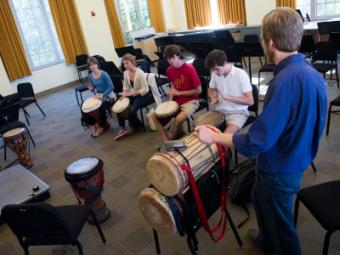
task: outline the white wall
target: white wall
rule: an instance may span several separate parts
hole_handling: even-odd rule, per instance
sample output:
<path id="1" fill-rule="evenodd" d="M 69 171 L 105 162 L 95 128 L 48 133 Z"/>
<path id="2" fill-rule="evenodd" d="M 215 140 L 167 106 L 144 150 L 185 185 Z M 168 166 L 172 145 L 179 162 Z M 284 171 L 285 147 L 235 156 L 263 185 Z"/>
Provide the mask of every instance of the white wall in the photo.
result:
<path id="1" fill-rule="evenodd" d="M 78 11 L 86 42 L 90 55 L 94 55 L 98 54 L 103 56 L 108 60 L 112 60 L 117 63 L 120 62 L 115 52 L 104 4 L 104 0 L 76 0 L 76 4 Z M 11 94 L 16 92 L 16 85 L 21 82 L 31 82 L 33 85 L 36 93 L 44 91 L 76 80 L 78 79 L 75 65 L 67 65 L 64 63 L 56 65 L 35 71 L 33 71 L 31 76 L 26 77 L 10 82 L 4 68 L 3 63 L 0 58 L 0 94 L 5 95 Z M 92 17 L 91 12 L 92 10 L 96 12 L 96 16 Z"/>
<path id="2" fill-rule="evenodd" d="M 165 16 L 166 28 L 168 31 L 175 30 L 180 30 L 187 29 L 187 25 L 185 9 L 184 0 L 162 0 L 164 16 Z"/>
<path id="3" fill-rule="evenodd" d="M 99 55 L 103 56 L 107 60 L 112 60 L 117 64 L 119 63 L 119 59 L 115 51 L 115 48 L 112 40 L 110 27 L 109 25 L 104 2 L 103 0 L 75 0 L 76 4 L 80 18 L 80 20 L 90 55 Z M 91 16 L 91 11 L 95 11 L 95 16 Z"/>
<path id="4" fill-rule="evenodd" d="M 272 10 L 276 8 L 276 0 L 255 0 L 257 1 L 251 0 L 245 0 L 246 14 L 247 26 L 256 26 L 261 24 L 262 19 L 265 14 Z"/>

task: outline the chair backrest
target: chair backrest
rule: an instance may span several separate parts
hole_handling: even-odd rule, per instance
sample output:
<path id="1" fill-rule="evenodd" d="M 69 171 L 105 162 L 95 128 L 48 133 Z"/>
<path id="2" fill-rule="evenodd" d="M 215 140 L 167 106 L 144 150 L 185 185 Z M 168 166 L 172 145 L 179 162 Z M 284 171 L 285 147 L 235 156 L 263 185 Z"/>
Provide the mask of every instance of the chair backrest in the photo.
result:
<path id="1" fill-rule="evenodd" d="M 258 115 L 258 111 L 259 99 L 259 95 L 257 86 L 252 84 L 252 95 L 253 93 L 254 104 L 248 107 L 248 111 L 250 111 L 254 112 L 256 116 Z"/>
<path id="2" fill-rule="evenodd" d="M 304 53 L 313 53 L 315 50 L 315 43 L 312 35 L 304 35 L 302 38 L 300 46 L 299 52 Z"/>
<path id="3" fill-rule="evenodd" d="M 208 94 L 209 80 L 205 77 L 200 76 L 199 79 L 200 77 L 201 85 L 201 95 L 200 93 L 199 98 L 204 99 L 207 103 L 208 101 Z"/>
<path id="4" fill-rule="evenodd" d="M 105 71 L 110 75 L 119 75 L 123 77 L 123 74 L 121 70 L 115 65 L 113 61 L 106 61 L 101 64 L 101 69 Z"/>
<path id="5" fill-rule="evenodd" d="M 313 62 L 318 61 L 336 61 L 337 59 L 337 54 L 336 49 L 332 41 L 327 41 L 329 42 L 319 42 L 315 44 L 315 47 L 316 49 L 313 55 Z"/>
<path id="6" fill-rule="evenodd" d="M 244 42 L 259 42 L 259 36 L 256 34 L 248 34 L 244 36 Z"/>
<path id="7" fill-rule="evenodd" d="M 204 63 L 204 59 L 200 58 L 195 58 L 195 61 L 194 59 L 193 65 L 196 70 L 196 71 L 199 76 L 210 77 L 210 70 L 206 68 Z"/>
<path id="8" fill-rule="evenodd" d="M 137 66 L 146 73 L 151 73 L 151 67 L 149 62 L 144 59 L 139 59 L 141 60 L 137 60 Z"/>
<path id="9" fill-rule="evenodd" d="M 133 55 L 135 56 L 137 55 L 134 47 L 132 46 L 127 46 L 125 47 L 115 48 L 117 54 L 120 58 L 124 56 L 124 55 L 128 53 Z"/>
<path id="10" fill-rule="evenodd" d="M 166 59 L 160 59 L 158 60 L 157 71 L 158 75 L 162 75 L 167 76 L 167 70 L 170 65 Z"/>
<path id="11" fill-rule="evenodd" d="M 5 125 L 15 121 L 18 121 L 19 119 L 19 103 L 15 103 L 15 104 L 8 105 L 2 108 L 0 108 L 0 126 Z"/>
<path id="12" fill-rule="evenodd" d="M 17 86 L 17 91 L 19 98 L 28 97 L 34 97 L 35 99 L 35 95 L 32 84 L 28 82 L 24 83 L 19 83 Z"/>
<path id="13" fill-rule="evenodd" d="M 225 48 L 225 52 L 227 56 L 228 62 L 239 63 L 243 64 L 242 63 L 242 55 L 239 48 L 234 45 L 230 45 L 226 47 Z"/>
<path id="14" fill-rule="evenodd" d="M 88 55 L 86 54 L 80 54 L 82 55 L 77 55 L 76 58 L 76 66 L 88 65 L 87 64 Z"/>
<path id="15" fill-rule="evenodd" d="M 330 39 L 333 43 L 334 44 L 336 49 L 338 50 L 336 51 L 340 51 L 340 32 L 331 32 L 330 35 Z"/>
<path id="16" fill-rule="evenodd" d="M 59 214 L 55 208 L 51 205 L 43 203 L 27 203 L 29 204 L 8 205 L 4 207 L 1 212 L 1 216 L 8 225 L 13 232 L 21 241 L 26 240 L 31 240 L 38 244 L 52 238 L 64 237 L 67 238 L 72 239 L 71 235 L 67 226 L 63 218 Z"/>
<path id="17" fill-rule="evenodd" d="M 123 85 L 122 76 L 118 75 L 110 75 L 110 77 L 114 87 L 114 94 L 115 92 L 118 97 L 120 92 L 121 93 L 123 90 Z"/>

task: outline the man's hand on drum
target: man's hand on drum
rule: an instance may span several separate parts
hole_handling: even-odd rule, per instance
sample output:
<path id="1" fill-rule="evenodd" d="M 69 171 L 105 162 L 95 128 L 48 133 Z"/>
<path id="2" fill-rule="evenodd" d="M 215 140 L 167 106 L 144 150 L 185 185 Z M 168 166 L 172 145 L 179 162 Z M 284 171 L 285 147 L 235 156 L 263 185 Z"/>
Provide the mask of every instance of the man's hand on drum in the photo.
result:
<path id="1" fill-rule="evenodd" d="M 234 146 L 233 145 L 233 143 L 232 139 L 233 135 L 232 134 L 224 133 L 216 133 L 213 129 L 209 128 L 209 125 L 200 125 L 195 128 L 195 130 L 198 134 L 198 138 L 203 142 L 208 144 L 217 143 L 230 147 Z"/>
<path id="2" fill-rule="evenodd" d="M 210 99 L 210 103 L 213 104 L 217 104 L 218 102 L 218 98 L 214 96 L 211 96 Z"/>
<path id="3" fill-rule="evenodd" d="M 168 91 L 168 95 L 171 96 L 179 96 L 180 95 L 180 91 L 176 90 L 174 87 L 170 87 L 172 88 Z"/>

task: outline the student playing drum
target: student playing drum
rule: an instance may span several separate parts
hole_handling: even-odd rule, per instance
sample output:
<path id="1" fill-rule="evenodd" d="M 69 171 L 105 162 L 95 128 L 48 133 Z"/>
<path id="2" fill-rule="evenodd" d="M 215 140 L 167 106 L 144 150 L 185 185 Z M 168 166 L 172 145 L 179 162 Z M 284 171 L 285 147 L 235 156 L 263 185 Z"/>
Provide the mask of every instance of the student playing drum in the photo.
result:
<path id="1" fill-rule="evenodd" d="M 150 90 L 143 71 L 136 67 L 136 57 L 130 54 L 125 54 L 122 59 L 122 63 L 126 71 L 124 71 L 124 80 L 122 96 L 119 100 L 123 100 L 123 99 L 128 97 L 130 101 L 130 110 L 127 117 L 130 127 L 131 128 L 125 129 L 125 118 L 121 114 L 117 114 L 119 124 L 121 128 L 118 134 L 115 138 L 116 140 L 123 136 L 129 135 L 135 132 L 141 125 L 141 123 L 137 116 L 138 109 L 145 107 L 153 102 L 153 97 Z"/>
<path id="2" fill-rule="evenodd" d="M 186 119 L 190 116 L 198 109 L 199 105 L 198 96 L 201 92 L 201 82 L 193 66 L 184 62 L 181 58 L 181 51 L 176 45 L 170 45 L 165 48 L 164 52 L 164 56 L 169 62 L 170 66 L 167 70 L 167 74 L 168 78 L 171 83 L 171 89 L 169 92 L 170 97 L 179 104 L 181 110 L 177 116 L 176 116 L 174 124 L 169 132 L 167 132 L 157 119 L 156 114 L 151 115 L 156 127 L 159 131 L 161 136 L 164 141 L 171 140 L 175 139 L 183 135 L 183 124 Z"/>
<path id="3" fill-rule="evenodd" d="M 212 104 L 219 104 L 218 106 L 219 110 L 223 112 L 227 125 L 227 126 L 224 132 L 234 134 L 239 131 L 247 120 L 249 114 L 248 110 L 248 106 L 252 105 L 254 101 L 252 94 L 252 87 L 247 73 L 243 70 L 234 66 L 233 64 L 227 62 L 227 56 L 222 50 L 212 50 L 207 56 L 205 60 L 205 64 L 212 72 L 208 92 Z"/>
<path id="4" fill-rule="evenodd" d="M 113 92 L 113 84 L 108 74 L 104 71 L 100 69 L 100 66 L 96 58 L 90 56 L 87 61 L 88 66 L 91 72 L 88 76 L 89 83 L 88 87 L 91 91 L 95 92 L 94 98 L 98 99 L 102 101 L 102 103 L 98 111 L 98 118 L 94 117 L 94 115 L 89 112 L 82 110 L 82 121 L 91 128 L 91 134 L 93 137 L 97 137 L 101 135 L 105 130 L 109 128 L 109 125 L 106 119 L 106 110 L 110 107 L 111 103 L 109 99 L 114 100 L 115 96 Z"/>

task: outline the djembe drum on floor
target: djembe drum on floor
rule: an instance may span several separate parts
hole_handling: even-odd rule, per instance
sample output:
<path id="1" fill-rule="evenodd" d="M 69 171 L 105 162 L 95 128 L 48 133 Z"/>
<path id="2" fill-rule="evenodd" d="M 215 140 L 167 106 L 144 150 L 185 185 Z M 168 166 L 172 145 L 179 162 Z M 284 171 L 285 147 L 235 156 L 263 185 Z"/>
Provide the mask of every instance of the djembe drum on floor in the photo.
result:
<path id="1" fill-rule="evenodd" d="M 173 196 L 181 192 L 188 187 L 188 181 L 187 174 L 181 169 L 181 165 L 186 164 L 185 159 L 189 161 L 195 179 L 197 179 L 206 172 L 220 159 L 218 149 L 216 144 L 208 145 L 200 141 L 195 133 L 191 133 L 183 138 L 187 148 L 180 153 L 176 151 L 164 151 L 155 153 L 148 161 L 146 167 L 149 179 L 152 185 L 162 193 L 168 196 Z M 218 129 L 214 128 L 215 132 L 220 132 Z"/>
<path id="2" fill-rule="evenodd" d="M 33 163 L 30 156 L 27 152 L 27 148 L 28 140 L 26 133 L 26 129 L 24 128 L 14 128 L 4 133 L 3 136 L 6 145 L 16 153 L 18 157 L 19 162 L 24 166 L 27 168 L 31 168 L 33 165 Z"/>
<path id="3" fill-rule="evenodd" d="M 155 114 L 157 117 L 160 123 L 164 126 L 169 122 L 170 122 L 171 119 L 176 117 L 180 110 L 178 103 L 174 101 L 166 101 L 168 102 L 164 102 L 158 105 L 155 110 Z"/>
<path id="4" fill-rule="evenodd" d="M 196 119 L 196 124 L 199 125 L 209 125 L 213 126 L 217 128 L 222 132 L 224 132 L 226 125 L 225 118 L 223 113 L 218 111 L 209 111 L 199 114 L 199 115 Z"/>
<path id="5" fill-rule="evenodd" d="M 81 109 L 83 113 L 87 114 L 91 117 L 95 119 L 98 124 L 100 121 L 100 107 L 101 107 L 103 102 L 101 100 L 94 97 L 93 97 L 86 99 L 83 103 Z M 110 126 L 110 125 L 106 119 L 103 127 L 105 131 L 106 130 L 111 127 Z"/>
<path id="6" fill-rule="evenodd" d="M 122 118 L 127 120 L 130 112 L 130 100 L 127 96 L 116 101 L 112 108 L 112 111 L 117 114 Z"/>
<path id="7" fill-rule="evenodd" d="M 103 189 L 104 180 L 103 161 L 98 158 L 94 157 L 87 157 L 74 162 L 68 166 L 64 174 L 66 180 L 70 183 L 73 190 L 79 202 L 83 200 L 85 204 L 90 206 L 97 218 L 99 223 L 106 221 L 110 217 L 110 212 L 101 196 Z M 87 220 L 92 224 L 91 217 Z"/>

